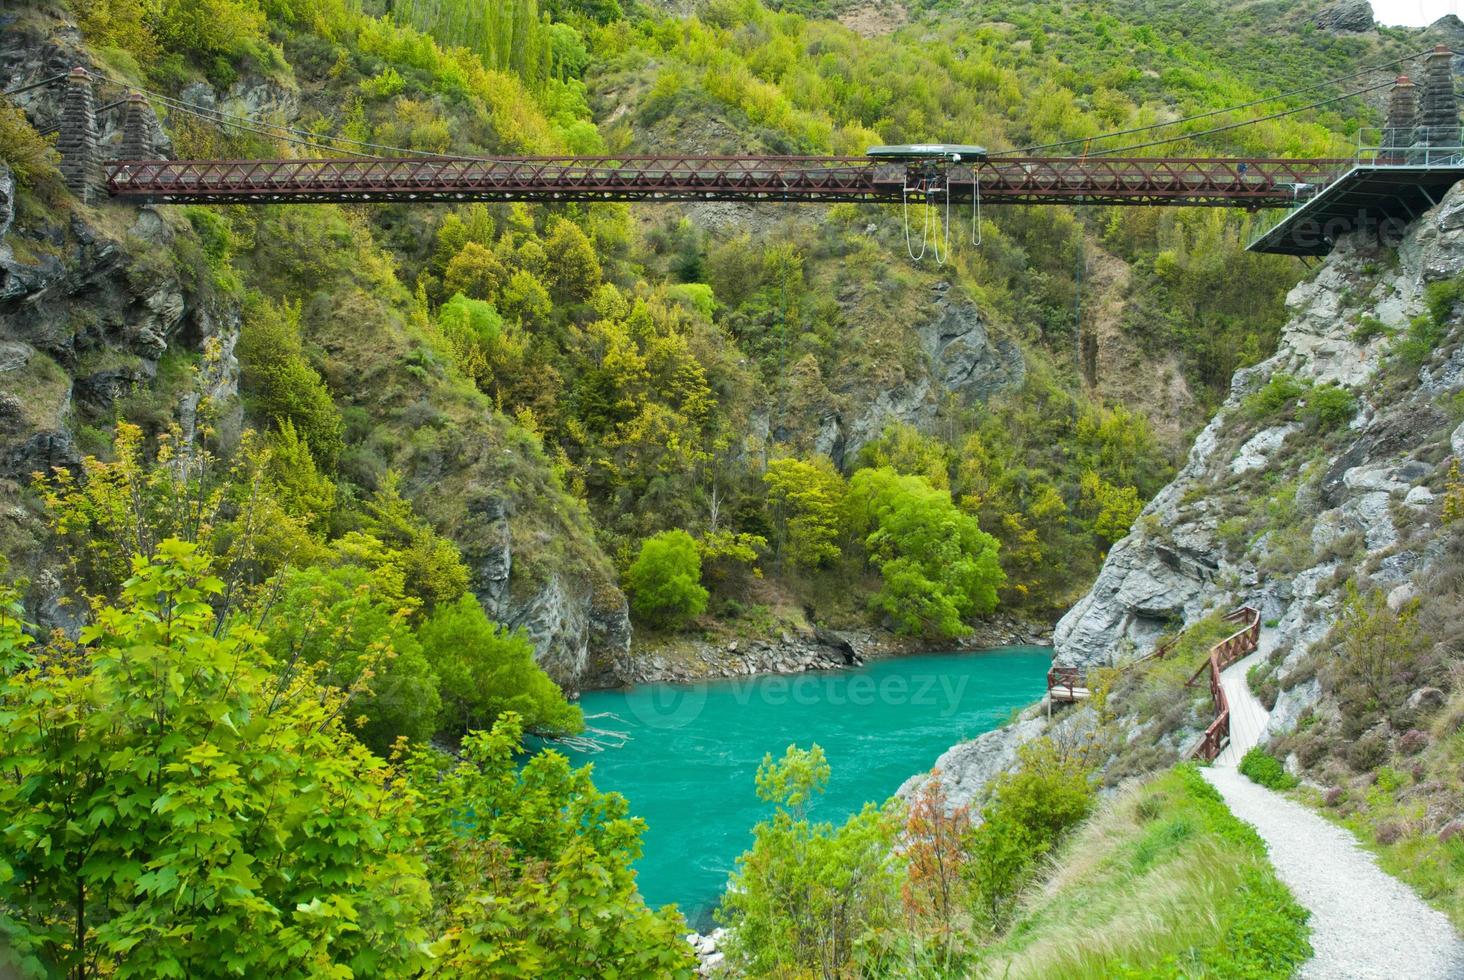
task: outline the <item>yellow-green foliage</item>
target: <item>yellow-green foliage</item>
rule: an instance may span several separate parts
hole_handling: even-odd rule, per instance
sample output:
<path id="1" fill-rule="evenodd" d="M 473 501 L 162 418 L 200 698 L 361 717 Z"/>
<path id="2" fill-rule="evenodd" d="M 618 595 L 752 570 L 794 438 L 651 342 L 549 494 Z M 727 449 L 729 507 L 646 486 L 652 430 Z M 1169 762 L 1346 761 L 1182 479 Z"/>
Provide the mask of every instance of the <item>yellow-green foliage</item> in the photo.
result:
<path id="1" fill-rule="evenodd" d="M 9 166 L 21 188 L 43 188 L 55 193 L 60 184 L 59 157 L 50 142 L 40 136 L 29 124 L 22 110 L 12 105 L 0 103 L 0 161 Z"/>
<path id="2" fill-rule="evenodd" d="M 371 754 L 344 729 L 345 694 L 319 685 L 317 671 L 294 657 L 273 659 L 254 616 L 217 620 L 226 587 L 194 545 L 171 539 L 159 543 L 151 560 L 139 559 L 117 603 L 101 606 L 78 640 L 32 644 L 22 631 L 15 590 L 0 586 L 0 930 L 6 968 L 29 975 L 256 976 L 448 977 L 506 975 L 692 977 L 692 956 L 675 909 L 652 912 L 639 900 L 632 869 L 643 828 L 620 796 L 601 793 L 559 753 L 541 752 L 522 764 L 522 724 L 513 713 L 465 739 L 456 758 L 419 745 L 391 764 Z"/>
<path id="3" fill-rule="evenodd" d="M 319 375 L 306 358 L 301 340 L 298 305 L 255 301 L 248 309 L 238 345 L 238 354 L 243 374 L 243 388 L 255 411 L 278 426 L 288 422 L 293 426 L 323 468 L 333 469 L 343 447 L 343 425 L 340 414 Z"/>
<path id="4" fill-rule="evenodd" d="M 1286 978 L 1310 956 L 1305 913 L 1276 878 L 1255 832 L 1234 818 L 1193 766 L 1183 765 L 1112 798 L 1058 853 L 1050 875 L 1027 893 L 1006 939 L 983 961 L 979 975 L 996 978 L 1171 978 Z"/>

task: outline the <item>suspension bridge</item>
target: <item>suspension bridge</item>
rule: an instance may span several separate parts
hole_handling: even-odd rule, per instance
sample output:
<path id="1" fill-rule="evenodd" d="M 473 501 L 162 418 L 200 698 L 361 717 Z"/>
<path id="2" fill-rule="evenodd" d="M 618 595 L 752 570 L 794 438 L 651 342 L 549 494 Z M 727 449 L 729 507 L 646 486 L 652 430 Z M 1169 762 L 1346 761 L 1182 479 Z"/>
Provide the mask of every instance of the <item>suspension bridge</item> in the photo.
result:
<path id="1" fill-rule="evenodd" d="M 82 69 L 8 91 L 7 95 L 65 78 L 67 89 L 58 130 L 63 174 L 78 196 L 100 195 L 140 204 L 236 204 L 422 202 L 733 201 L 784 203 L 864 202 L 897 204 L 910 205 L 924 206 L 927 238 L 933 222 L 949 243 L 953 209 L 970 207 L 974 240 L 979 241 L 980 209 L 991 204 L 1220 207 L 1280 212 L 1249 244 L 1256 251 L 1306 256 L 1326 255 L 1342 234 L 1367 229 L 1396 234 L 1464 177 L 1464 158 L 1449 48 L 1441 46 L 1423 54 L 1423 86 L 1404 76 L 1294 108 L 1205 130 L 1074 156 L 1030 155 L 1080 141 L 989 154 L 977 146 L 876 147 L 863 157 L 759 156 L 447 157 L 313 133 L 138 91 L 96 109 L 96 77 Z M 1386 125 L 1370 139 L 1360 136 L 1354 156 L 1325 159 L 1177 158 L 1117 155 L 1229 130 L 1335 103 L 1391 85 Z M 296 143 L 319 155 L 259 160 L 172 160 L 158 158 L 160 127 L 149 96 L 170 113 L 190 113 L 222 127 Z M 99 147 L 97 116 L 119 108 L 124 112 L 118 158 L 105 160 Z M 1172 126 L 1270 101 L 1264 100 L 1097 137 L 1103 139 Z"/>

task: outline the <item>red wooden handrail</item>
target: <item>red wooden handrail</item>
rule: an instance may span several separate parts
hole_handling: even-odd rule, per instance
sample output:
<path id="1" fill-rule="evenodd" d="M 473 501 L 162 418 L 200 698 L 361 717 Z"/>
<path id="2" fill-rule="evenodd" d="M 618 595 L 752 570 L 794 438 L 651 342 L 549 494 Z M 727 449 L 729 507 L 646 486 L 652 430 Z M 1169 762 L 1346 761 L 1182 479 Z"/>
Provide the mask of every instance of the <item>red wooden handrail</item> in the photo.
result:
<path id="1" fill-rule="evenodd" d="M 1260 625 L 1260 612 L 1253 607 L 1243 606 L 1227 615 L 1226 620 L 1246 622 L 1245 626 L 1212 646 L 1206 661 L 1185 686 L 1190 686 L 1208 666 L 1211 693 L 1216 715 L 1190 757 L 1213 763 L 1229 740 L 1231 713 L 1221 679 L 1221 672 L 1258 648 Z"/>
<path id="2" fill-rule="evenodd" d="M 1203 738 L 1191 756 L 1212 762 L 1228 743 L 1230 734 L 1230 708 L 1221 683 L 1221 672 L 1258 648 L 1261 621 L 1259 611 L 1252 607 L 1243 606 L 1227 614 L 1225 621 L 1245 623 L 1240 629 L 1211 646 L 1205 661 L 1186 683 L 1187 688 L 1208 670 L 1212 701 L 1215 707 L 1215 720 L 1207 727 Z M 1084 686 L 1086 671 L 1081 667 L 1053 665 L 1047 675 L 1049 700 L 1074 700 L 1074 688 Z M 1178 642 L 1177 638 L 1158 646 L 1148 654 L 1123 666 L 1120 670 L 1127 670 L 1150 659 L 1163 659 L 1173 651 Z"/>

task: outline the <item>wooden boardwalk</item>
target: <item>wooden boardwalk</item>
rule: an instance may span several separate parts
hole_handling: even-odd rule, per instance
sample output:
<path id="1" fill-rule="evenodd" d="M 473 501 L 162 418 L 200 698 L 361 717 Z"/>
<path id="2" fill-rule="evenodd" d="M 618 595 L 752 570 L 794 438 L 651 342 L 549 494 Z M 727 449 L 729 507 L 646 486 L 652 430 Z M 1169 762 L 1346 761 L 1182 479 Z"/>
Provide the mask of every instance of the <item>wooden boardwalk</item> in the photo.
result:
<path id="1" fill-rule="evenodd" d="M 1227 668 L 1221 673 L 1221 682 L 1230 711 L 1229 742 L 1214 761 L 1217 766 L 1237 766 L 1245 753 L 1257 744 L 1270 714 L 1252 692 L 1247 681 L 1247 672 L 1267 655 L 1269 645 L 1263 642 L 1258 650 Z"/>

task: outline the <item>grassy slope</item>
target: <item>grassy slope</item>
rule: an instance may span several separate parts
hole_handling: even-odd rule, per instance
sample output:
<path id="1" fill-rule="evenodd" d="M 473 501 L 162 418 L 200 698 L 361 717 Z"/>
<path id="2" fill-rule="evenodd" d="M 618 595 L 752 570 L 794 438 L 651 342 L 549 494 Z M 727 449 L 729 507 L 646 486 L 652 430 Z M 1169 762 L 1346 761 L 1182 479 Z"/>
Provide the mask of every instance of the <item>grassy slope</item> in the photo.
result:
<path id="1" fill-rule="evenodd" d="M 1115 796 L 1062 848 L 1047 879 L 1032 890 L 1007 938 L 993 949 L 984 976 L 1013 978 L 1212 977 L 1285 977 L 1310 955 L 1304 912 L 1275 877 L 1254 830 L 1234 818 L 1193 766 L 1181 765 Z"/>

